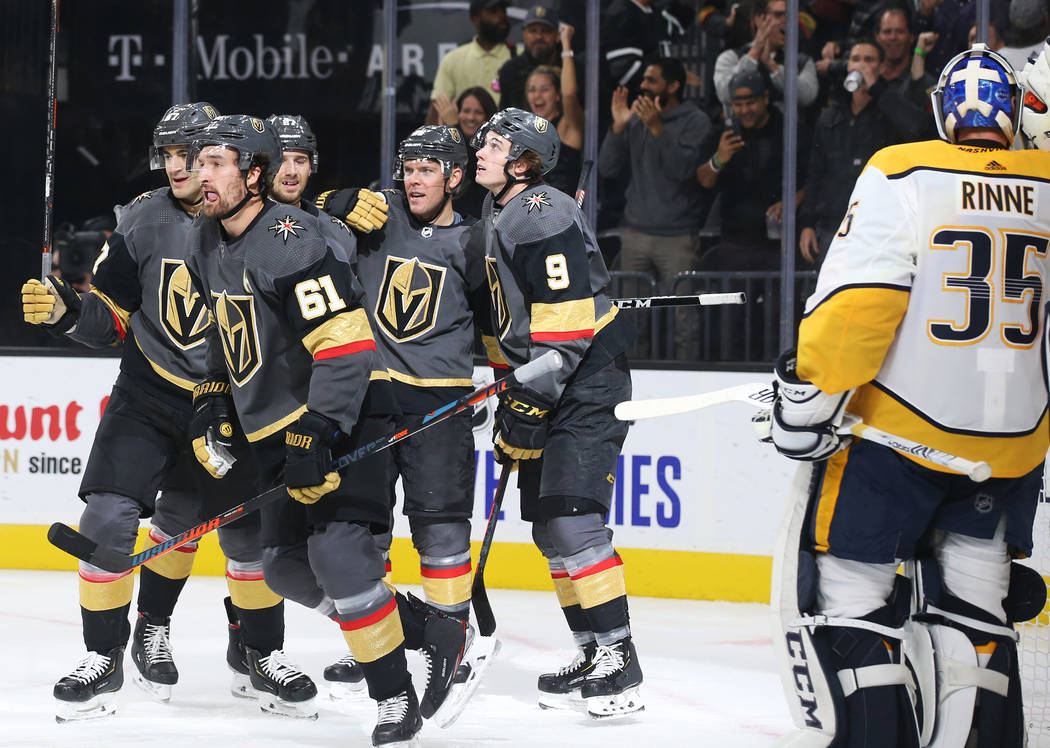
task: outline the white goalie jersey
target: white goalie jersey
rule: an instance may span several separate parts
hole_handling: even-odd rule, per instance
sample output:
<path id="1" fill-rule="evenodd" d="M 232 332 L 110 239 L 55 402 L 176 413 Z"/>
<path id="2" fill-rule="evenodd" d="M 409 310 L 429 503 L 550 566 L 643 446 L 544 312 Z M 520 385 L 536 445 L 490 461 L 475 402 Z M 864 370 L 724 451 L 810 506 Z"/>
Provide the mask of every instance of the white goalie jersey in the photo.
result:
<path id="1" fill-rule="evenodd" d="M 1050 153 L 980 148 L 934 141 L 890 147 L 875 154 L 858 179 L 846 215 L 829 250 L 799 330 L 798 374 L 831 394 L 858 387 L 847 409 L 874 426 L 972 460 L 989 461 L 995 477 L 1019 477 L 1041 463 L 1048 447 L 1047 388 L 1043 354 L 1044 314 L 1050 270 Z M 928 468 L 943 469 L 913 457 Z"/>

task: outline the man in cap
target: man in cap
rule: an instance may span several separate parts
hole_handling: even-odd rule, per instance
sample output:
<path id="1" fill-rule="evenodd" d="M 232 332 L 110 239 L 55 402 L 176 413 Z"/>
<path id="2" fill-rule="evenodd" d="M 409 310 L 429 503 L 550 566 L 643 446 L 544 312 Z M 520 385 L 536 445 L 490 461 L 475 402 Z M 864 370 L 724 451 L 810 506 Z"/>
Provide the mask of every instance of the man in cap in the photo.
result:
<path id="1" fill-rule="evenodd" d="M 500 104 L 504 107 L 513 107 L 528 109 L 525 92 L 525 84 L 532 71 L 539 65 L 558 66 L 560 62 L 559 25 L 559 17 L 556 11 L 544 5 L 535 5 L 530 8 L 524 21 L 522 35 L 525 51 L 505 62 L 499 71 Z M 571 55 L 573 51 L 569 50 L 563 56 Z"/>

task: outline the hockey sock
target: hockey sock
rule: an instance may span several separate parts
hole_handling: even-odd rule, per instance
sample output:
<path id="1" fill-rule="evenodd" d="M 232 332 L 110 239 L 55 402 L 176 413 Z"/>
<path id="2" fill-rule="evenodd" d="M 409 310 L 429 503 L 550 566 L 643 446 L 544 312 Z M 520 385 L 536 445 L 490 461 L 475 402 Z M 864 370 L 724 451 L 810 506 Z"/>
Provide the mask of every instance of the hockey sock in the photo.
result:
<path id="1" fill-rule="evenodd" d="M 472 569 L 469 549 L 464 553 L 443 557 L 420 556 L 420 569 L 423 589 L 428 602 L 435 607 L 461 620 L 468 620 L 472 580 Z"/>
<path id="2" fill-rule="evenodd" d="M 153 616 L 171 617 L 180 594 L 191 572 L 198 545 L 195 541 L 184 545 L 171 552 L 152 559 L 141 568 L 137 608 L 139 612 L 147 613 Z M 150 531 L 142 549 L 143 551 L 171 538 L 154 526 Z"/>
<path id="3" fill-rule="evenodd" d="M 240 622 L 243 643 L 265 655 L 283 647 L 285 633 L 283 598 L 272 591 L 264 581 L 260 563 L 245 563 L 228 560 L 226 574 L 231 600 Z"/>
<path id="4" fill-rule="evenodd" d="M 626 588 L 622 560 L 609 545 L 607 553 L 601 553 L 602 549 L 590 549 L 565 559 L 566 569 L 579 602 L 599 645 L 610 645 L 630 635 Z"/>
<path id="5" fill-rule="evenodd" d="M 84 641 L 88 650 L 105 653 L 116 647 L 126 645 L 131 632 L 128 616 L 134 588 L 134 578 L 129 571 L 122 574 L 112 574 L 81 563 L 79 573 L 80 599 Z"/>
<path id="6" fill-rule="evenodd" d="M 560 558 L 555 558 L 548 561 L 555 592 L 563 614 L 577 646 L 581 646 L 594 640 L 594 635 L 591 629 L 591 624 L 581 606 L 572 582 Z"/>
<path id="7" fill-rule="evenodd" d="M 422 648 L 424 642 L 425 614 L 408 600 L 402 593 L 398 592 L 395 596 L 406 648 L 412 650 L 418 650 Z"/>
<path id="8" fill-rule="evenodd" d="M 340 609 L 339 623 L 347 643 L 361 667 L 367 684 L 370 697 L 378 701 L 392 697 L 404 691 L 410 682 L 405 653 L 406 644 L 398 600 L 381 584 L 374 590 L 335 602 Z"/>

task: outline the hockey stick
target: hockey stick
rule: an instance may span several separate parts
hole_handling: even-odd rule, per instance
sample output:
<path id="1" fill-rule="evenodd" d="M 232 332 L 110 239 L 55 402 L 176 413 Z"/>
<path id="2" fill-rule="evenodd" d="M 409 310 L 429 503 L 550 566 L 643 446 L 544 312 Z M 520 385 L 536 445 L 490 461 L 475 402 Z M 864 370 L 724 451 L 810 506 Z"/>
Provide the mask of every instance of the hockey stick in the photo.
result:
<path id="1" fill-rule="evenodd" d="M 647 400 L 626 401 L 617 405 L 613 413 L 620 420 L 636 420 L 684 413 L 702 409 L 717 404 L 734 401 L 745 402 L 757 408 L 773 404 L 774 392 L 771 386 L 761 383 L 750 383 L 698 395 Z M 991 477 L 991 466 L 985 461 L 972 461 L 890 433 L 864 423 L 854 416 L 847 416 L 838 430 L 839 434 L 852 436 L 877 443 L 965 475 L 975 482 L 982 482 Z M 759 439 L 768 439 L 769 421 L 767 408 L 765 419 L 760 415 L 752 419 Z"/>
<path id="2" fill-rule="evenodd" d="M 491 606 L 488 599 L 483 576 L 505 492 L 514 462 L 503 464 L 495 492 L 479 554 L 478 563 L 471 589 L 471 599 L 474 609 L 479 631 L 482 636 L 490 636 L 496 628 L 496 624 Z"/>
<path id="3" fill-rule="evenodd" d="M 744 292 L 730 292 L 726 293 L 714 293 L 695 295 L 642 297 L 613 299 L 611 303 L 622 309 L 635 309 L 664 307 L 697 306 L 736 304 L 744 304 L 746 300 Z"/>
<path id="4" fill-rule="evenodd" d="M 113 573 L 121 573 L 130 570 L 240 518 L 287 494 L 286 485 L 280 484 L 256 496 L 157 545 L 129 556 L 113 549 L 101 546 L 67 525 L 57 522 L 50 527 L 47 536 L 49 541 L 58 548 L 92 565 Z M 561 356 L 555 351 L 550 351 L 503 378 L 440 408 L 425 416 L 417 426 L 411 429 L 404 429 L 366 444 L 334 460 L 333 469 L 338 470 L 419 433 L 427 428 L 504 391 L 515 382 L 524 383 L 561 367 Z"/>
<path id="5" fill-rule="evenodd" d="M 582 208 L 587 192 L 587 184 L 594 165 L 594 160 L 585 160 L 582 165 L 577 189 L 575 194 L 575 198 L 578 208 Z"/>
<path id="6" fill-rule="evenodd" d="M 51 271 L 53 203 L 53 189 L 55 166 L 57 115 L 57 95 L 56 91 L 57 61 L 58 9 L 59 0 L 51 0 L 51 25 L 49 45 L 48 91 L 46 137 L 45 164 L 43 245 L 41 280 L 45 281 Z"/>

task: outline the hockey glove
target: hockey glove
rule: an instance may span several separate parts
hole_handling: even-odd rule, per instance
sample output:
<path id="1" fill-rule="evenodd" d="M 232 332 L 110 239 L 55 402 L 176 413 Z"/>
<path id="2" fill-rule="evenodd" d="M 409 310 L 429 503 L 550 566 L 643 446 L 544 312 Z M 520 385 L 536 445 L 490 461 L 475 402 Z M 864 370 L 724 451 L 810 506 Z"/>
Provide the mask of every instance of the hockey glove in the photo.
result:
<path id="1" fill-rule="evenodd" d="M 22 287 L 22 301 L 25 322 L 42 325 L 50 332 L 57 335 L 65 333 L 75 326 L 79 320 L 82 299 L 77 291 L 60 279 L 53 275 L 48 275 L 43 283 L 36 279 L 29 279 Z"/>
<path id="2" fill-rule="evenodd" d="M 307 410 L 298 421 L 286 429 L 286 459 L 284 477 L 289 495 L 295 500 L 305 504 L 313 504 L 326 494 L 337 489 L 341 482 L 340 474 L 332 469 L 331 447 L 339 433 L 337 426 L 327 418 Z"/>
<path id="3" fill-rule="evenodd" d="M 541 456 L 549 427 L 549 416 L 555 405 L 539 393 L 524 387 L 519 386 L 509 388 L 501 395 L 500 402 L 495 412 L 494 427 L 494 457 L 502 464 L 510 461 L 535 459 Z"/>
<path id="4" fill-rule="evenodd" d="M 824 460 L 847 445 L 849 439 L 836 432 L 842 423 L 846 405 L 854 390 L 832 395 L 825 393 L 812 383 L 798 379 L 796 372 L 796 351 L 792 349 L 782 354 L 776 361 L 774 387 L 776 393 L 772 410 L 771 436 L 776 449 L 783 455 L 796 460 L 811 461 Z"/>
<path id="5" fill-rule="evenodd" d="M 365 189 L 343 189 L 321 193 L 316 202 L 317 207 L 341 219 L 351 227 L 365 233 L 381 228 L 386 224 L 389 207 L 383 194 Z"/>
<path id="6" fill-rule="evenodd" d="M 193 392 L 193 414 L 190 425 L 192 444 L 195 457 L 213 478 L 220 479 L 230 470 L 236 460 L 231 452 L 234 432 L 232 392 L 229 382 L 216 379 L 208 379 L 197 385 Z"/>

